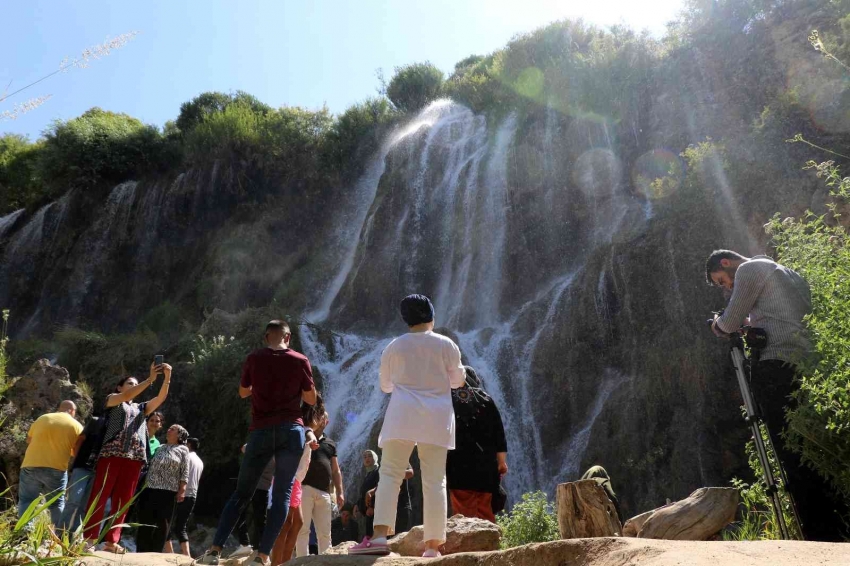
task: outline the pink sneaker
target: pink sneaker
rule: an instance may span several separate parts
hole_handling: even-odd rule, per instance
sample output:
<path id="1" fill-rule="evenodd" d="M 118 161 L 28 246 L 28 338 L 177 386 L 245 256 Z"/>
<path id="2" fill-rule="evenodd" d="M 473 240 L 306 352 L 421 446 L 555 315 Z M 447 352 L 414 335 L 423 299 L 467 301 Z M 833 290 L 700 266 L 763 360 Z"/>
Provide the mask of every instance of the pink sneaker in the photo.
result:
<path id="1" fill-rule="evenodd" d="M 441 553 L 437 550 L 433 549 L 426 549 L 421 557 L 426 558 L 437 558 L 441 557 Z"/>
<path id="2" fill-rule="evenodd" d="M 361 543 L 356 544 L 348 549 L 348 555 L 377 555 L 382 556 L 390 554 L 386 539 L 384 538 L 379 538 L 374 541 L 365 536 Z"/>

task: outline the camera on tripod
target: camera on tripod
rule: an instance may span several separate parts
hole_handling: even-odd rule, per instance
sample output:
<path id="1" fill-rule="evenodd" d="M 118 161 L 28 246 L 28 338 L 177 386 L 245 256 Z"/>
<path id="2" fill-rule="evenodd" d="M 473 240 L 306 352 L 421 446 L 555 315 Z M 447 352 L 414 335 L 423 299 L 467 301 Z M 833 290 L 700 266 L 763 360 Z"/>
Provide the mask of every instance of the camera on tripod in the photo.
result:
<path id="1" fill-rule="evenodd" d="M 745 409 L 745 420 L 751 428 L 752 436 L 761 467 L 766 491 L 770 497 L 774 516 L 783 540 L 793 538 L 793 534 L 788 528 L 783 511 L 783 506 L 771 459 L 767 451 L 772 452 L 782 483 L 786 488 L 788 483 L 786 474 L 777 454 L 771 432 L 765 423 L 751 392 L 749 383 L 753 364 L 758 363 L 762 350 L 767 346 L 768 338 L 766 331 L 761 328 L 755 328 L 747 325 L 742 327 L 737 331 L 728 335 L 731 342 L 730 354 L 735 370 Z M 788 495 L 791 505 L 793 519 L 800 531 L 800 522 L 795 503 L 789 491 Z M 711 326 L 724 311 L 712 313 L 716 316 L 706 322 Z M 749 350 L 749 357 L 744 349 L 745 344 Z M 764 427 L 764 436 L 761 432 Z"/>
<path id="2" fill-rule="evenodd" d="M 730 336 L 734 337 L 740 337 L 755 356 L 752 357 L 757 358 L 759 353 L 767 346 L 768 339 L 767 332 L 761 328 L 757 328 L 746 325 L 741 328 Z M 722 316 L 724 310 L 711 312 L 717 317 Z M 706 321 L 709 326 L 714 323 L 715 317 Z"/>

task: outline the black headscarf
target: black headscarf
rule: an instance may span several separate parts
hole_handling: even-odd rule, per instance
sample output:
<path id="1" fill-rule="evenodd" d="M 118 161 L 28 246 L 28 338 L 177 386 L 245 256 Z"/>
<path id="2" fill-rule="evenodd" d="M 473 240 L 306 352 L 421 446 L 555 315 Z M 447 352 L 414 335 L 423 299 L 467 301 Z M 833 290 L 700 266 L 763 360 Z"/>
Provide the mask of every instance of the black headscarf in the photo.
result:
<path id="1" fill-rule="evenodd" d="M 405 323 L 409 326 L 415 326 L 421 324 L 430 322 L 434 320 L 434 307 L 430 300 L 427 296 L 419 294 L 413 294 L 404 298 L 401 302 L 400 307 L 401 315 Z"/>

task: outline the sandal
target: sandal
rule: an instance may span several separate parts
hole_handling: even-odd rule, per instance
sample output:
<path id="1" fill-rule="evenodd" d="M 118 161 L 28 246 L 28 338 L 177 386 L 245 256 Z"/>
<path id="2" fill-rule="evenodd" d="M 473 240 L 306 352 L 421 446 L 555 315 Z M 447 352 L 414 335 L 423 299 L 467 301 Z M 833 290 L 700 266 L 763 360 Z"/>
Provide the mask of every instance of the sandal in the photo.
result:
<path id="1" fill-rule="evenodd" d="M 107 544 L 101 549 L 105 552 L 108 552 L 116 554 L 126 554 L 127 550 L 119 544 Z"/>
<path id="2" fill-rule="evenodd" d="M 364 537 L 361 543 L 356 544 L 348 549 L 348 555 L 375 555 L 382 556 L 389 555 L 390 551 L 387 545 L 386 539 L 383 539 L 383 542 L 374 542 L 368 537 Z"/>

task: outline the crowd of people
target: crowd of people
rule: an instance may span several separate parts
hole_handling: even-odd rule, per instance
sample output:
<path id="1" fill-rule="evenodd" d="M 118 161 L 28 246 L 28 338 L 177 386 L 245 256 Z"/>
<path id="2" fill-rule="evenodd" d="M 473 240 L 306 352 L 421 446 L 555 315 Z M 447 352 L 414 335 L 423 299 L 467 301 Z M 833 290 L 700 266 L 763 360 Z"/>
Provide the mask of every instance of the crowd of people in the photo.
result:
<path id="1" fill-rule="evenodd" d="M 228 558 L 251 556 L 254 564 L 281 564 L 294 556 L 327 552 L 332 545 L 354 540 L 353 554 L 385 554 L 387 535 L 408 531 L 413 526 L 412 483 L 415 474 L 410 456 L 417 445 L 428 556 L 436 556 L 445 536 L 448 505 L 447 478 L 453 512 L 494 521 L 501 500 L 500 477 L 507 472 L 505 434 L 497 407 L 483 389 L 474 369 L 462 366 L 459 348 L 451 339 L 434 332 L 434 308 L 427 296 L 413 295 L 401 301 L 401 314 L 411 331 L 392 342 L 381 357 L 380 388 L 391 396 L 377 448 L 363 452 L 363 474 L 357 495 L 347 503 L 335 441 L 325 434 L 330 422 L 321 394 L 316 390 L 308 358 L 290 349 L 291 330 L 285 321 L 269 321 L 264 332 L 265 347 L 251 353 L 244 363 L 237 394 L 251 400 L 251 422 L 242 452 L 236 489 L 222 511 L 212 546 L 197 560 L 197 564 L 218 564 L 230 534 L 237 535 L 238 545 Z M 166 421 L 160 409 L 168 396 L 173 367 L 164 363 L 152 364 L 146 380 L 124 375 L 107 398 L 102 412 L 90 417 L 84 427 L 77 420 L 74 402 L 63 401 L 56 412 L 43 415 L 32 424 L 19 482 L 19 515 L 41 496 L 54 499 L 49 508 L 55 527 L 83 536 L 92 549 L 102 539 L 105 552 L 125 553 L 120 537 L 129 512 L 136 524 L 135 543 L 137 552 L 174 552 L 173 537 L 179 541 L 179 552 L 190 555 L 186 526 L 195 506 L 203 464 L 197 452 L 201 443 L 181 424 L 170 424 L 162 440 L 158 436 Z M 158 394 L 148 401 L 139 401 L 141 394 L 162 378 Z"/>
<path id="2" fill-rule="evenodd" d="M 402 300 L 399 311 L 409 331 L 391 342 L 382 353 L 378 378 L 382 392 L 391 395 L 375 449 L 362 452 L 363 478 L 353 504 L 346 502 L 336 443 L 325 434 L 330 422 L 322 397 L 316 389 L 309 360 L 289 347 L 292 334 L 287 322 L 275 320 L 265 325 L 264 347 L 249 354 L 244 364 L 237 393 L 251 400 L 251 421 L 234 492 L 221 513 L 213 543 L 195 563 L 205 565 L 219 565 L 227 539 L 236 529 L 240 545 L 231 556 L 251 555 L 251 565 L 281 564 L 294 556 L 326 552 L 332 545 L 354 540 L 350 555 L 388 555 L 388 537 L 412 527 L 411 481 L 415 478 L 410 456 L 417 450 L 421 488 L 425 557 L 437 557 L 445 540 L 449 503 L 454 513 L 493 521 L 506 502 L 500 479 L 508 472 L 506 438 L 500 412 L 473 368 L 462 364 L 460 348 L 448 337 L 435 332 L 434 306 L 425 295 L 411 295 Z M 155 438 L 165 419 L 158 410 L 168 395 L 172 367 L 152 364 L 147 380 L 125 377 L 107 398 L 104 413 L 82 426 L 74 419 L 76 406 L 64 400 L 57 411 L 36 419 L 27 436 L 28 448 L 20 474 L 19 509 L 21 514 L 41 495 L 59 494 L 49 507 L 53 523 L 63 529 L 83 529 L 85 538 L 92 543 L 103 536 L 106 550 L 121 553 L 120 533 L 128 508 L 137 496 L 137 550 L 149 552 L 171 551 L 171 535 L 177 535 L 183 554 L 189 554 L 185 525 L 192 511 L 203 466 L 197 454 L 199 443 L 176 423 L 167 428 L 165 445 Z M 769 424 L 781 430 L 783 406 L 794 386 L 794 359 L 808 347 L 801 335 L 803 318 L 811 308 L 807 285 L 796 273 L 764 257 L 747 258 L 725 249 L 711 255 L 706 267 L 706 279 L 731 293 L 729 308 L 711 325 L 717 336 L 725 336 L 746 321 L 763 325 L 774 338 L 753 371 L 753 388 L 765 402 Z M 780 445 L 778 454 L 786 466 L 806 535 L 832 541 L 837 534 L 815 516 L 821 511 L 839 508 L 822 483 L 811 478 L 792 453 Z M 606 470 L 594 466 L 583 477 L 597 481 L 623 517 Z M 156 382 L 160 374 L 164 378 L 157 397 L 138 403 L 139 395 Z M 761 391 L 770 383 L 783 385 L 774 393 Z"/>

